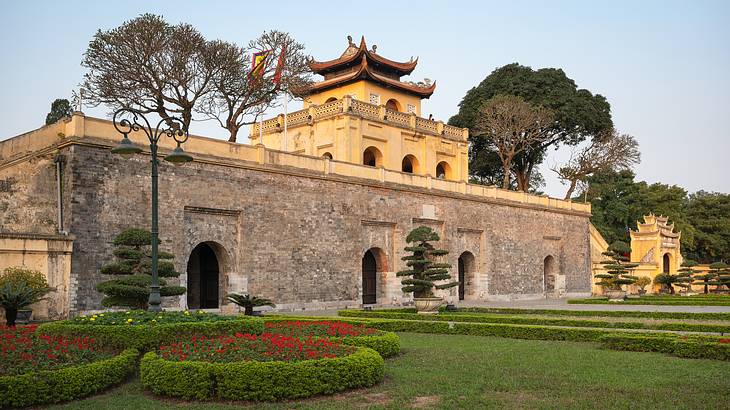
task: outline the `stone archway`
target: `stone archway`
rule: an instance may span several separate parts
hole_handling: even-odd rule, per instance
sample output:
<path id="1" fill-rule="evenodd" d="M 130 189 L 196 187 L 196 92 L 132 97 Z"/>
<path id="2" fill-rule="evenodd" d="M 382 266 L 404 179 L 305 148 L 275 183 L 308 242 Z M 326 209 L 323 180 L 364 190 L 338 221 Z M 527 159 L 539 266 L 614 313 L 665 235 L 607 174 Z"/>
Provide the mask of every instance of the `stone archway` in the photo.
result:
<path id="1" fill-rule="evenodd" d="M 473 278 L 475 262 L 475 257 L 471 252 L 465 251 L 458 257 L 458 280 L 459 284 L 458 289 L 458 300 L 465 300 L 467 294 L 468 286 L 473 284 Z"/>
<path id="2" fill-rule="evenodd" d="M 224 262 L 221 257 L 222 246 L 214 242 L 203 242 L 194 247 L 189 257 L 187 267 L 187 306 L 191 309 L 215 309 L 220 308 L 221 294 L 222 289 L 220 285 L 223 277 L 222 266 Z"/>
<path id="3" fill-rule="evenodd" d="M 544 260 L 543 268 L 543 286 L 545 295 L 550 295 L 554 293 L 556 289 L 557 264 L 553 255 L 548 255 Z"/>
<path id="4" fill-rule="evenodd" d="M 370 304 L 376 304 L 378 301 L 378 274 L 387 270 L 387 263 L 385 257 L 385 253 L 379 248 L 375 247 L 366 251 L 362 259 L 362 301 L 363 305 Z"/>

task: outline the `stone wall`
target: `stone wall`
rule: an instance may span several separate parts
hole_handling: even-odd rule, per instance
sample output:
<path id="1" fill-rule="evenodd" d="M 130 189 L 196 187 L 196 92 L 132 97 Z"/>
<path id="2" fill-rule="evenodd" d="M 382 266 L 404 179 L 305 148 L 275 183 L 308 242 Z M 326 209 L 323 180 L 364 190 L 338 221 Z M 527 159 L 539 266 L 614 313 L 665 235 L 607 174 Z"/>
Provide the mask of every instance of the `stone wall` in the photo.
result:
<path id="1" fill-rule="evenodd" d="M 469 250 L 477 261 L 467 292 L 467 299 L 540 297 L 543 293 L 543 261 L 550 254 L 558 263 L 559 274 L 565 276 L 567 294 L 590 293 L 588 215 L 568 211 L 560 212 L 484 201 L 464 194 L 429 192 L 411 187 L 346 178 L 324 177 L 272 166 L 260 169 L 239 164 L 228 166 L 214 164 L 214 158 L 196 157 L 199 161 L 179 168 L 162 163 L 160 171 L 160 229 L 163 248 L 175 253 L 177 270 L 185 271 L 189 254 L 199 242 L 213 243 L 221 266 L 221 298 L 230 291 L 244 291 L 274 299 L 281 308 L 358 306 L 361 300 L 361 263 L 363 254 L 374 246 L 384 251 L 386 267 L 379 274 L 378 303 L 404 302 L 394 272 L 403 268 L 404 238 L 411 229 L 420 225 L 432 226 L 442 237 L 441 246 L 449 250 L 454 277 L 459 254 Z M 68 151 L 71 192 L 71 231 L 75 236 L 72 274 L 76 279 L 75 310 L 98 309 L 100 296 L 93 288 L 103 278 L 97 273 L 100 265 L 111 257 L 113 235 L 130 226 L 148 227 L 150 198 L 149 157 L 141 154 L 131 159 L 111 155 L 108 150 L 95 146 L 73 145 Z M 457 295 L 454 288 L 447 297 Z"/>

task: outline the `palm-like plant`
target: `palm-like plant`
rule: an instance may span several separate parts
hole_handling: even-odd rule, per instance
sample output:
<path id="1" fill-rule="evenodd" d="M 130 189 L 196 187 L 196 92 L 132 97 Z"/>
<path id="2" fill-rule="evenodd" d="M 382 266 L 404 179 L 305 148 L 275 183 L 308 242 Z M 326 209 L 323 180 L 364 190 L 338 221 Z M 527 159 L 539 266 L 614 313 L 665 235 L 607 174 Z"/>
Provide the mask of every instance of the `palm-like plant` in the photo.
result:
<path id="1" fill-rule="evenodd" d="M 25 282 L 7 282 L 0 285 L 0 305 L 5 309 L 6 321 L 7 326 L 14 326 L 17 318 L 18 309 L 19 310 L 38 302 L 43 299 L 46 294 L 53 289 L 47 287 L 41 288 L 36 288 Z"/>
<path id="2" fill-rule="evenodd" d="M 265 298 L 253 296 L 249 294 L 240 294 L 235 293 L 227 295 L 227 299 L 233 303 L 244 308 L 244 314 L 249 316 L 253 315 L 253 307 L 265 306 L 276 307 L 272 300 Z"/>

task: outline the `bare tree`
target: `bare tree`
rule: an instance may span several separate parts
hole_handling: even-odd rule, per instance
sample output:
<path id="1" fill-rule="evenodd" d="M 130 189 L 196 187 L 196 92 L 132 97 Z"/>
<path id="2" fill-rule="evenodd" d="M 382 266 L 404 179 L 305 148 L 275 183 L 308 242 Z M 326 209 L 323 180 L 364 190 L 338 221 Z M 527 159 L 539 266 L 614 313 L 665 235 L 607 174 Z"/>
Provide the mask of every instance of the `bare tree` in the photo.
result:
<path id="1" fill-rule="evenodd" d="M 304 53 L 304 46 L 293 39 L 288 33 L 277 31 L 269 31 L 264 33 L 242 50 L 233 43 L 220 42 L 223 57 L 220 71 L 212 79 L 212 92 L 204 98 L 197 110 L 207 118 L 216 121 L 230 133 L 229 141 L 235 142 L 240 128 L 245 125 L 255 123 L 260 115 L 267 109 L 274 106 L 282 92 L 292 95 L 299 95 L 309 83 L 308 57 Z M 252 55 L 257 52 L 269 52 L 263 67 L 256 75 L 252 75 Z"/>
<path id="2" fill-rule="evenodd" d="M 545 108 L 533 106 L 520 97 L 508 95 L 498 95 L 485 102 L 480 108 L 474 122 L 474 133 L 485 137 L 495 149 L 502 163 L 503 175 L 502 188 L 509 189 L 510 185 L 510 177 L 514 159 L 532 147 L 540 145 L 550 138 L 550 134 L 547 130 L 553 120 L 553 114 Z"/>
<path id="3" fill-rule="evenodd" d="M 190 24 L 169 25 L 162 17 L 150 14 L 145 14 L 125 22 L 119 27 L 106 31 L 98 30 L 83 57 L 82 66 L 88 69 L 83 81 L 84 97 L 90 106 L 105 104 L 115 109 L 125 107 L 138 109 L 145 113 L 155 113 L 165 119 L 175 116 L 180 116 L 185 126 L 189 128 L 194 108 L 199 100 L 210 92 L 212 79 L 219 72 L 223 50 L 219 42 L 209 42 Z"/>
<path id="4" fill-rule="evenodd" d="M 600 138 L 593 139 L 590 143 L 578 151 L 573 150 L 570 160 L 562 166 L 552 168 L 558 175 L 562 182 L 569 182 L 569 186 L 564 199 L 570 199 L 579 182 L 598 172 L 631 170 L 632 167 L 640 162 L 640 154 L 637 141 L 633 136 L 619 133 L 615 130 L 611 130 Z"/>

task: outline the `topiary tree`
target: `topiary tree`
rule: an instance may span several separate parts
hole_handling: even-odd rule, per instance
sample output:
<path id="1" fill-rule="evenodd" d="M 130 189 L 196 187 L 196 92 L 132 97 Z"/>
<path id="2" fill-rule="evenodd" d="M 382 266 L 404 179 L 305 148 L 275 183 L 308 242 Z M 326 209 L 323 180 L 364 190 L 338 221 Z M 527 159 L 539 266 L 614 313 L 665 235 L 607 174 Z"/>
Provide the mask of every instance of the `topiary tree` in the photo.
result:
<path id="1" fill-rule="evenodd" d="M 32 304 L 43 300 L 45 295 L 54 290 L 49 287 L 45 277 L 41 272 L 21 267 L 7 267 L 0 275 L 0 305 L 5 310 L 6 322 L 7 326 L 14 326 L 17 318 L 18 310 L 22 309 Z"/>
<path id="2" fill-rule="evenodd" d="M 675 286 L 681 287 L 683 292 L 691 291 L 691 287 L 694 280 L 693 277 L 697 273 L 693 268 L 699 264 L 696 261 L 687 259 L 689 260 L 684 260 L 676 276 Z"/>
<path id="3" fill-rule="evenodd" d="M 654 283 L 662 286 L 662 288 L 668 290 L 670 294 L 674 294 L 675 292 L 673 285 L 677 284 L 678 276 L 676 275 L 672 275 L 668 273 L 663 273 L 658 275 L 654 279 Z"/>
<path id="4" fill-rule="evenodd" d="M 630 263 L 629 255 L 631 251 L 629 245 L 621 241 L 616 241 L 608 247 L 607 251 L 601 253 L 608 258 L 600 263 L 607 272 L 594 275 L 594 277 L 601 280 L 595 283 L 606 288 L 604 289 L 621 291 L 623 285 L 629 285 L 635 283 L 639 278 L 630 274 L 639 265 L 636 263 Z"/>
<path id="5" fill-rule="evenodd" d="M 717 275 L 710 270 L 704 273 L 695 273 L 693 277 L 694 282 L 691 283 L 694 285 L 698 285 L 703 286 L 703 293 L 708 295 L 709 289 L 709 285 L 715 284 L 714 279 Z"/>
<path id="6" fill-rule="evenodd" d="M 244 308 L 244 314 L 249 316 L 253 315 L 253 307 L 265 306 L 276 307 L 273 301 L 269 299 L 252 296 L 249 294 L 238 294 L 235 293 L 227 295 L 227 299 L 233 303 L 239 306 Z"/>
<path id="7" fill-rule="evenodd" d="M 427 226 L 421 226 L 412 230 L 406 237 L 406 242 L 413 245 L 406 246 L 404 249 L 412 254 L 401 258 L 409 268 L 396 273 L 397 277 L 405 277 L 401 282 L 403 286 L 401 290 L 405 293 L 413 293 L 414 298 L 425 298 L 434 297 L 433 289 L 447 289 L 458 285 L 458 281 L 440 284 L 434 282 L 452 279 L 448 271 L 450 264 L 435 262 L 435 258 L 449 254 L 448 250 L 437 249 L 429 242 L 436 242 L 440 239 L 437 233 Z"/>
<path id="8" fill-rule="evenodd" d="M 118 233 L 113 242 L 116 247 L 113 252 L 118 261 L 103 265 L 100 270 L 100 274 L 119 276 L 121 278 L 113 279 L 99 283 L 96 287 L 98 291 L 105 294 L 101 305 L 109 307 L 114 306 L 147 309 L 150 292 L 151 279 L 151 253 L 150 249 L 152 237 L 150 232 L 142 229 L 131 228 Z M 177 277 L 181 274 L 175 270 L 171 260 L 175 257 L 167 252 L 159 251 L 158 271 L 161 296 L 165 297 L 182 295 L 187 291 L 185 287 L 168 285 L 163 278 Z"/>
<path id="9" fill-rule="evenodd" d="M 640 291 L 640 295 L 646 293 L 645 287 L 650 284 L 651 284 L 651 280 L 650 278 L 645 276 L 642 276 L 638 278 L 634 284 L 639 287 Z"/>
<path id="10" fill-rule="evenodd" d="M 730 265 L 723 262 L 716 262 L 709 265 L 710 269 L 708 273 L 712 275 L 712 279 L 708 282 L 708 284 L 717 286 L 716 287 L 715 291 L 720 292 L 725 286 L 730 288 Z"/>

